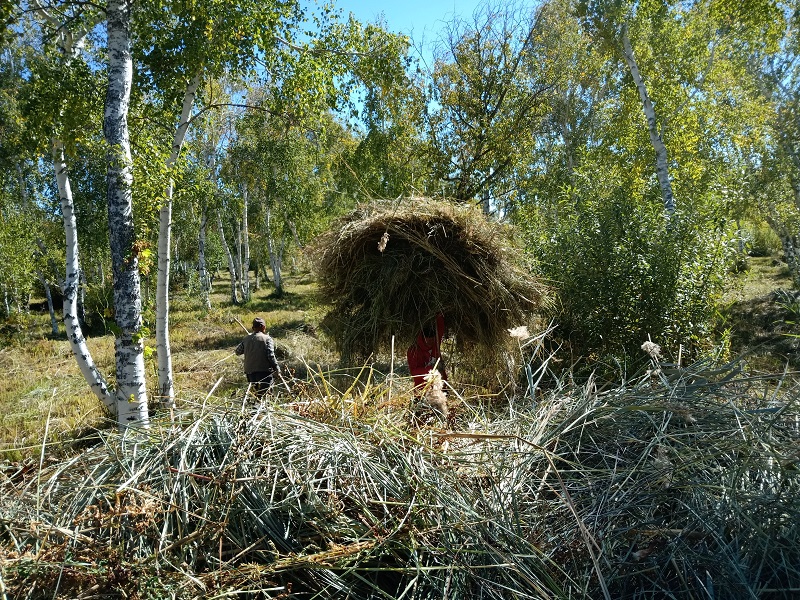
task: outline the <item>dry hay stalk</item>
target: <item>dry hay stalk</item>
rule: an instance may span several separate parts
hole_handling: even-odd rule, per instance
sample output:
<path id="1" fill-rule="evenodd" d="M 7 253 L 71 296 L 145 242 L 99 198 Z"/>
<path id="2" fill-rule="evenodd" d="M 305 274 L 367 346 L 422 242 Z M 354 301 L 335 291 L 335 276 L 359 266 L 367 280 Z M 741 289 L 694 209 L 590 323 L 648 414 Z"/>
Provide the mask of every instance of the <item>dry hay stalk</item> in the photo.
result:
<path id="1" fill-rule="evenodd" d="M 49 589 L 42 597 L 61 598 L 115 591 L 146 596 L 140 586 L 154 579 L 165 588 L 149 597 L 196 598 L 287 591 L 319 598 L 666 598 L 791 598 L 800 585 L 800 408 L 790 383 L 742 376 L 738 371 L 697 366 L 658 370 L 601 394 L 591 385 L 576 388 L 565 384 L 542 403 L 520 403 L 506 414 L 489 413 L 443 436 L 449 445 L 431 443 L 435 432 L 377 426 L 344 418 L 333 424 L 319 423 L 267 405 L 240 411 L 212 405 L 180 427 L 155 423 L 148 440 L 122 440 L 111 431 L 101 444 L 40 472 L 0 475 L 0 567 L 11 598 L 33 589 Z"/>
<path id="2" fill-rule="evenodd" d="M 315 267 L 322 297 L 332 308 L 325 322 L 343 356 L 362 358 L 389 346 L 392 335 L 400 345 L 410 344 L 423 324 L 433 321 L 438 313 L 444 313 L 448 332 L 454 336 L 461 349 L 490 352 L 506 345 L 507 329 L 531 322 L 532 316 L 545 294 L 545 287 L 533 278 L 524 262 L 524 252 L 514 241 L 512 228 L 487 219 L 476 207 L 422 199 L 410 199 L 398 204 L 375 204 L 358 208 L 317 239 L 314 247 Z"/>

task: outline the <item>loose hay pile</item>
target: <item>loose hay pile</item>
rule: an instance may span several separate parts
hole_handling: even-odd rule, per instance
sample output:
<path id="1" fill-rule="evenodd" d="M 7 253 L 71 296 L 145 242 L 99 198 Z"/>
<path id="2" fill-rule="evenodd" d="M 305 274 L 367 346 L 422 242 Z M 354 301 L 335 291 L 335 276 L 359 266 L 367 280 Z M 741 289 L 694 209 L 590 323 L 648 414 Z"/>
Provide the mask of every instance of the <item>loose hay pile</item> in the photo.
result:
<path id="1" fill-rule="evenodd" d="M 523 261 L 523 251 L 513 243 L 510 228 L 488 220 L 476 207 L 412 198 L 399 204 L 377 204 L 360 208 L 344 218 L 316 241 L 313 251 L 316 272 L 323 299 L 333 307 L 324 322 L 344 358 L 362 358 L 389 346 L 393 336 L 402 347 L 411 343 L 424 324 L 433 321 L 438 312 L 444 314 L 448 330 L 460 347 L 485 352 L 504 346 L 507 329 L 529 323 L 544 294 L 544 287 L 531 276 Z"/>
<path id="2" fill-rule="evenodd" d="M 440 434 L 345 418 L 325 424 L 273 406 L 241 411 L 209 405 L 181 426 L 154 427 L 147 441 L 123 443 L 115 433 L 103 434 L 103 442 L 64 462 L 38 469 L 0 471 L 0 590 L 11 598 L 214 598 L 423 599 L 435 598 L 536 599 L 792 599 L 800 587 L 800 410 L 793 382 L 745 377 L 731 369 L 712 370 L 701 364 L 684 369 L 658 371 L 601 394 L 591 386 L 561 388 L 536 405 L 520 404 L 510 413 L 482 414 L 456 432 Z"/>

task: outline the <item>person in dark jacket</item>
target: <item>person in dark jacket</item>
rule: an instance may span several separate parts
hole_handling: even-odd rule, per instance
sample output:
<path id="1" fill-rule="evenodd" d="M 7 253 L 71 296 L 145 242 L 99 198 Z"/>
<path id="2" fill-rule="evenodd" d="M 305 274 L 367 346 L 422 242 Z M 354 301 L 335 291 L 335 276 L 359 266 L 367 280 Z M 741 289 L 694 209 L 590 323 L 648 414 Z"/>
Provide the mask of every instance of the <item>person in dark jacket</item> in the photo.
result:
<path id="1" fill-rule="evenodd" d="M 252 326 L 252 333 L 245 337 L 235 350 L 236 355 L 244 355 L 243 365 L 247 380 L 251 383 L 256 397 L 261 398 L 268 392 L 272 385 L 274 375 L 281 372 L 275 354 L 275 346 L 273 340 L 266 331 L 265 321 L 261 318 L 254 318 Z"/>

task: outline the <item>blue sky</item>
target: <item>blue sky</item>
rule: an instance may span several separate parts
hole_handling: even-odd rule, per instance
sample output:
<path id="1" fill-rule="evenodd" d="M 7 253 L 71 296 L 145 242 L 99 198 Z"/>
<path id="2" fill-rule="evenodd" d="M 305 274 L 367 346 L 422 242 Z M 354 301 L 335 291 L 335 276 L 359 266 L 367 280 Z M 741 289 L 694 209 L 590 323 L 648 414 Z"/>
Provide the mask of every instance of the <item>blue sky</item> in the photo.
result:
<path id="1" fill-rule="evenodd" d="M 415 43 L 429 43 L 436 39 L 444 24 L 456 16 L 470 17 L 476 7 L 480 4 L 480 0 L 400 0 L 379 2 L 374 0 L 334 0 L 337 7 L 342 9 L 345 16 L 351 11 L 358 20 L 365 23 L 375 22 L 382 13 L 385 17 L 389 31 L 404 33 L 412 37 Z"/>

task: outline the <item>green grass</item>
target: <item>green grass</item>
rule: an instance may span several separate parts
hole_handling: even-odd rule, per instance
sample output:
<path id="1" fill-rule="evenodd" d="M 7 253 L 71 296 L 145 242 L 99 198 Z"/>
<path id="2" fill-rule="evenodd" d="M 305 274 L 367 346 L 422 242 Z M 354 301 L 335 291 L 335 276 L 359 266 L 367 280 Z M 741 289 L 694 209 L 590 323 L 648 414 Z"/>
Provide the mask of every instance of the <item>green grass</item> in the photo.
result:
<path id="1" fill-rule="evenodd" d="M 748 257 L 747 262 L 747 269 L 741 273 L 739 277 L 732 280 L 724 300 L 727 303 L 747 301 L 764 296 L 777 289 L 793 289 L 793 283 L 787 265 L 774 256 L 765 256 L 763 257 Z"/>
<path id="2" fill-rule="evenodd" d="M 338 358 L 318 339 L 315 326 L 323 309 L 314 304 L 313 284 L 307 274 L 285 276 L 285 294 L 277 298 L 270 283 L 255 292 L 250 303 L 239 306 L 230 305 L 228 280 L 220 279 L 214 285 L 211 311 L 200 306 L 198 294 L 188 295 L 177 290 L 171 303 L 170 336 L 176 392 L 179 403 L 204 399 L 216 385 L 216 393 L 234 395 L 243 391 L 247 384 L 241 369 L 241 359 L 233 355 L 233 350 L 245 334 L 236 319 L 249 326 L 254 316 L 263 316 L 276 343 L 281 361 L 291 371 L 305 371 L 305 360 L 330 367 Z M 48 314 L 22 315 L 5 325 L 3 346 L 0 350 L 0 371 L 5 375 L 0 381 L 0 458 L 17 460 L 40 453 L 45 426 L 48 432 L 48 442 L 54 448 L 88 428 L 104 426 L 104 410 L 100 402 L 90 391 L 79 370 L 63 331 L 60 339 L 52 339 Z M 113 335 L 88 336 L 88 344 L 94 360 L 106 378 L 113 380 L 114 362 Z M 146 361 L 149 395 L 153 398 L 157 385 L 157 365 L 154 353 Z M 155 347 L 155 339 L 147 338 L 145 344 Z M 147 324 L 152 332 L 154 324 Z"/>

